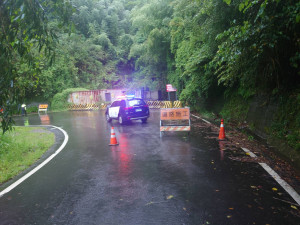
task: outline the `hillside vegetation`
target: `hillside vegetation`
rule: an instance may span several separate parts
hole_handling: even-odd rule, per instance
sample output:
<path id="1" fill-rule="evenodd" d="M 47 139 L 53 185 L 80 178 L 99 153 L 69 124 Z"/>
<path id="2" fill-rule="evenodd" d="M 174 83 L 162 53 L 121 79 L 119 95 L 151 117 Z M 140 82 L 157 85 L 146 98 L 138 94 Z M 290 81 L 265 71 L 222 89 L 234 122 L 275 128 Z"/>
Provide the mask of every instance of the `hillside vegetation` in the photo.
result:
<path id="1" fill-rule="evenodd" d="M 255 129 L 256 124 L 249 120 L 249 110 L 258 97 L 262 108 L 273 105 L 276 109 L 268 125 L 262 128 L 264 132 L 285 139 L 294 149 L 300 149 L 300 80 L 299 63 L 300 57 L 299 48 L 300 2 L 291 0 L 145 0 L 71 0 L 73 12 L 63 11 L 72 26 L 63 26 L 56 14 L 48 14 L 46 23 L 57 43 L 51 49 L 56 60 L 49 64 L 49 56 L 34 43 L 30 50 L 34 63 L 29 64 L 21 55 L 16 58 L 16 74 L 13 79 L 19 96 L 26 101 L 38 96 L 51 101 L 54 95 L 70 88 L 100 89 L 125 87 L 130 88 L 148 88 L 152 90 L 165 90 L 165 85 L 170 83 L 177 88 L 180 100 L 187 102 L 194 110 L 214 113 L 238 124 L 247 121 L 251 128 Z M 13 6 L 21 12 L 22 4 Z M 1 105 L 7 105 L 2 100 Z M 6 5 L 1 3 L 2 9 Z M 54 7 L 53 12 L 58 10 Z"/>

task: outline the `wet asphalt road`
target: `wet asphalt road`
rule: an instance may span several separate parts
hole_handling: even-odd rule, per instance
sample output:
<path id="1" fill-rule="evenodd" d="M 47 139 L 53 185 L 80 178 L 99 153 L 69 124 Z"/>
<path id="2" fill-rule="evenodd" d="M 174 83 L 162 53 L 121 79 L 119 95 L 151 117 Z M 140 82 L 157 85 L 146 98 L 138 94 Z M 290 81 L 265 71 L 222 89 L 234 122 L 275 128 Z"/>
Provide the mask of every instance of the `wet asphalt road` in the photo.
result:
<path id="1" fill-rule="evenodd" d="M 44 167 L 9 193 L 0 198 L 0 224 L 40 224 L 82 225 L 117 224 L 151 225 L 156 224 L 169 225 L 186 224 L 208 224 L 219 225 L 232 224 L 236 225 L 251 224 L 289 225 L 300 224 L 297 210 L 293 209 L 290 204 L 277 199 L 294 202 L 286 192 L 257 164 L 231 160 L 228 155 L 233 154 L 226 151 L 220 151 L 220 144 L 214 139 L 208 138 L 214 135 L 208 130 L 200 130 L 193 129 L 190 136 L 176 133 L 170 133 L 160 138 L 159 131 L 159 111 L 153 111 L 147 124 L 143 124 L 139 121 L 123 126 L 114 121 L 110 124 L 105 121 L 103 111 L 93 112 L 74 112 L 52 113 L 46 115 L 29 115 L 28 120 L 23 117 L 16 118 L 16 125 L 28 124 L 32 125 L 49 124 L 61 127 L 69 134 L 69 141 L 63 151 Z M 110 125 L 114 125 L 119 146 L 110 147 Z M 62 134 L 57 134 L 58 141 L 57 146 L 63 141 Z M 237 150 L 235 154 L 244 154 L 241 150 Z M 4 189 L 9 184 L 5 184 L 0 190 Z M 277 192 L 271 189 L 278 188 Z"/>

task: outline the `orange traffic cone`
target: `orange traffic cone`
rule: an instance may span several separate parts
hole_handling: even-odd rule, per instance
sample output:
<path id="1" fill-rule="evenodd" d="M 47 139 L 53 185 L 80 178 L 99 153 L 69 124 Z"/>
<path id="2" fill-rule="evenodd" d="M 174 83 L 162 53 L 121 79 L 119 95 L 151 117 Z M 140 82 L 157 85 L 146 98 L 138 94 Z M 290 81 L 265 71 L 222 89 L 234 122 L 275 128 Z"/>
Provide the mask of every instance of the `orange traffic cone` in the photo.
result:
<path id="1" fill-rule="evenodd" d="M 225 120 L 221 119 L 221 122 L 219 136 L 219 140 L 225 140 L 226 137 L 225 136 L 224 121 Z"/>
<path id="2" fill-rule="evenodd" d="M 116 137 L 114 130 L 114 127 L 111 127 L 111 135 L 110 144 L 108 145 L 113 146 L 118 145 Z"/>

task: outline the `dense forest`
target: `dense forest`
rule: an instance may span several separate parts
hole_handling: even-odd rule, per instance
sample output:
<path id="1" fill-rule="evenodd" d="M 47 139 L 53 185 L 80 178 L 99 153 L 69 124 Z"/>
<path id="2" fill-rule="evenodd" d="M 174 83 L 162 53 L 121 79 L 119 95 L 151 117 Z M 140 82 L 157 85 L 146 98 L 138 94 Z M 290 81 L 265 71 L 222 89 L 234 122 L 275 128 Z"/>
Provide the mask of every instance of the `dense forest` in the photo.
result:
<path id="1" fill-rule="evenodd" d="M 1 1 L 0 6 L 1 27 L 0 32 L 1 76 L 0 105 L 8 109 L 12 105 L 24 101 L 29 102 L 38 99 L 51 102 L 54 95 L 70 88 L 100 89 L 105 88 L 148 88 L 152 90 L 165 90 L 165 84 L 170 83 L 177 88 L 179 98 L 195 110 L 202 111 L 213 111 L 232 120 L 242 121 L 246 119 L 250 103 L 254 98 L 260 96 L 266 104 L 276 102 L 278 108 L 273 127 L 276 134 L 287 138 L 293 147 L 300 149 L 300 74 L 299 70 L 300 52 L 300 1 L 291 0 L 116 0 L 28 1 Z M 2 129 L 10 121 L 3 118 Z"/>

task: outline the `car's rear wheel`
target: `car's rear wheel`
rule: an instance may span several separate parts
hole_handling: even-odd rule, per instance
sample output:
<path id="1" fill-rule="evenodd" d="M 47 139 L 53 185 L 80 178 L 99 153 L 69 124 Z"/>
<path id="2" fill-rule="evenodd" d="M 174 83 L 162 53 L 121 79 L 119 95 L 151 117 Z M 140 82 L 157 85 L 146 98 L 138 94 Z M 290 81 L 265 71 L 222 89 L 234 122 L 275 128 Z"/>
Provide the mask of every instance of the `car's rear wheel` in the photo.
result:
<path id="1" fill-rule="evenodd" d="M 121 115 L 119 115 L 118 120 L 119 124 L 122 124 L 120 125 L 124 124 L 124 121 Z"/>
<path id="2" fill-rule="evenodd" d="M 110 117 L 108 113 L 107 112 L 106 117 L 107 122 L 111 122 L 112 119 Z"/>
<path id="3" fill-rule="evenodd" d="M 143 118 L 145 119 L 141 119 L 142 123 L 146 123 L 147 122 L 147 118 Z"/>

